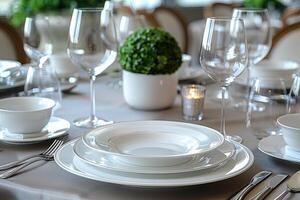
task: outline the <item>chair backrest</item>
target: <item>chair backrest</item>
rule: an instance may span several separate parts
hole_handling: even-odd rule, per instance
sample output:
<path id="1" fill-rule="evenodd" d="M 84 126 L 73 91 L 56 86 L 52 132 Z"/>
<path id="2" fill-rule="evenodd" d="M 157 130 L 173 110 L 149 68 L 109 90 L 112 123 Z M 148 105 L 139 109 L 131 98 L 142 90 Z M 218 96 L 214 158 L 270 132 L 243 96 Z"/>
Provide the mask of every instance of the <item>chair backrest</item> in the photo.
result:
<path id="1" fill-rule="evenodd" d="M 0 59 L 5 59 L 16 60 L 24 64 L 29 62 L 29 60 L 23 49 L 23 43 L 22 38 L 16 29 L 9 24 L 9 23 L 2 19 L 0 19 Z"/>
<path id="2" fill-rule="evenodd" d="M 177 41 L 183 52 L 186 52 L 188 48 L 188 38 L 187 23 L 185 19 L 178 11 L 168 7 L 166 7 L 161 6 L 156 8 L 153 12 L 153 14 L 158 23 L 160 27 L 170 33 Z"/>
<path id="3" fill-rule="evenodd" d="M 204 11 L 204 16 L 207 17 L 230 17 L 232 16 L 232 12 L 234 8 L 236 8 L 240 6 L 240 4 L 234 3 L 222 3 L 218 2 L 220 3 L 213 3 L 206 7 Z"/>
<path id="4" fill-rule="evenodd" d="M 300 22 L 293 24 L 285 27 L 278 32 L 276 34 L 273 38 L 273 41 L 272 46 L 269 53 L 267 57 L 278 60 L 292 60 L 298 62 L 300 65 Z"/>
<path id="5" fill-rule="evenodd" d="M 285 26 L 293 24 L 297 22 L 300 22 L 300 8 L 286 8 L 283 13 L 281 18 L 283 26 Z"/>

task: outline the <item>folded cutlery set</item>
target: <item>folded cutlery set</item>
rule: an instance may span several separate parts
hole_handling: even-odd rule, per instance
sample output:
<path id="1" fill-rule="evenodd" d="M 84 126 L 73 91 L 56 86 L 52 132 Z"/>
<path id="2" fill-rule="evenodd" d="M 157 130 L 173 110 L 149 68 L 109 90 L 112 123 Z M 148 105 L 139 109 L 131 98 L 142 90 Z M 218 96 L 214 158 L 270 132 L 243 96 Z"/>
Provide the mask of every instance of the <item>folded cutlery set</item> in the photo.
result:
<path id="1" fill-rule="evenodd" d="M 274 200 L 280 200 L 285 199 L 288 197 L 288 193 L 293 192 L 299 192 L 300 190 L 300 170 L 289 178 L 288 177 L 288 175 L 284 174 L 277 174 L 270 177 L 273 173 L 269 171 L 262 171 L 260 172 L 253 176 L 249 184 L 243 188 L 237 193 L 232 197 L 231 196 L 230 200 L 241 200 L 246 199 L 246 196 L 259 184 L 264 181 L 264 186 L 253 193 L 251 197 L 247 197 L 247 199 L 254 200 L 262 200 L 264 199 L 274 190 L 282 183 L 287 179 L 288 179 L 287 184 L 286 190 L 273 197 Z"/>

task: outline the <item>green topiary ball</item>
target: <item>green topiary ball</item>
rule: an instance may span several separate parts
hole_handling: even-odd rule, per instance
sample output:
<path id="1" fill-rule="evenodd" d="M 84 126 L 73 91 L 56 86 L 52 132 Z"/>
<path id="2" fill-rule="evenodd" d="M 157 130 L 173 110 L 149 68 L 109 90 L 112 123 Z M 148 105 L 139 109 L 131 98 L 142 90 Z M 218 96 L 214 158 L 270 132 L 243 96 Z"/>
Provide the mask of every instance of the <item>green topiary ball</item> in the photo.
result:
<path id="1" fill-rule="evenodd" d="M 123 69 L 134 73 L 147 74 L 171 74 L 175 72 L 180 66 L 182 62 L 181 54 L 181 50 L 176 41 L 170 34 L 162 30 L 155 28 L 144 28 L 138 30 L 130 35 L 129 36 L 119 50 L 119 62 Z"/>

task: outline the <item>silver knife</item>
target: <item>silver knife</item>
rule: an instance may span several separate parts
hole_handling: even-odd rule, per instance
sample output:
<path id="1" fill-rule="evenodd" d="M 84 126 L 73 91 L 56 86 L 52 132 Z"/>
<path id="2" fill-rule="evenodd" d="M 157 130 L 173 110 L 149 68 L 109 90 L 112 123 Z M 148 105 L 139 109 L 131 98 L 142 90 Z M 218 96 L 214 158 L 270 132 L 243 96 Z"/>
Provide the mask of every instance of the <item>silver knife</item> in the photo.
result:
<path id="1" fill-rule="evenodd" d="M 239 192 L 231 198 L 229 199 L 232 200 L 242 200 L 249 191 L 258 184 L 268 177 L 273 173 L 269 171 L 262 171 L 253 176 L 249 184 L 246 186 Z"/>
<path id="2" fill-rule="evenodd" d="M 271 178 L 271 179 L 263 189 L 259 192 L 252 198 L 250 199 L 253 200 L 262 200 L 275 188 L 283 181 L 288 177 L 288 175 L 280 174 L 281 175 L 277 175 Z"/>

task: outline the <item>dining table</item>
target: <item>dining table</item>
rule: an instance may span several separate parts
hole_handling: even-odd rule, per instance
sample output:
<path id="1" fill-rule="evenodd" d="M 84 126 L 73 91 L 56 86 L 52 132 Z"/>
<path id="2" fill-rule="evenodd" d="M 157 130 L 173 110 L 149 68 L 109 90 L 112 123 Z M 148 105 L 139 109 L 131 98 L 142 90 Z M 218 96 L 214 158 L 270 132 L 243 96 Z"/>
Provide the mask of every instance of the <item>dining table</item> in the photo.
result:
<path id="1" fill-rule="evenodd" d="M 241 174 L 226 180 L 200 185 L 177 187 L 150 188 L 136 187 L 107 183 L 86 179 L 69 173 L 58 166 L 54 161 L 46 162 L 42 161 L 30 166 L 26 168 L 18 174 L 8 179 L 0 179 L 0 200 L 21 200 L 50 199 L 61 200 L 65 199 L 102 200 L 138 200 L 142 199 L 171 200 L 181 199 L 188 200 L 219 200 L 228 199 L 249 183 L 251 178 L 257 173 L 263 170 L 268 170 L 273 172 L 273 174 L 286 174 L 291 175 L 300 169 L 299 163 L 297 164 L 269 157 L 258 150 L 257 146 L 259 141 L 255 137 L 254 132 L 251 128 L 247 128 L 245 123 L 246 113 L 239 109 L 234 108 L 230 103 L 226 103 L 225 113 L 227 134 L 235 134 L 240 136 L 244 139 L 242 143 L 252 151 L 254 155 L 254 163 L 248 170 Z M 124 100 L 121 85 L 115 85 L 116 78 L 108 75 L 99 77 L 96 84 L 96 112 L 99 117 L 109 120 L 113 120 L 116 123 L 124 121 L 149 120 L 157 120 L 184 121 L 181 112 L 181 101 L 180 94 L 177 95 L 174 105 L 170 108 L 162 110 L 148 111 L 134 109 L 128 106 Z M 63 94 L 63 98 L 61 107 L 54 111 L 53 115 L 68 120 L 71 124 L 74 119 L 90 114 L 90 107 L 89 84 L 88 80 L 82 80 L 78 84 L 71 92 Z M 217 85 L 211 82 L 205 82 L 207 91 L 204 108 L 204 116 L 202 120 L 198 121 L 187 121 L 187 123 L 192 123 L 204 125 L 219 130 L 220 122 L 220 102 L 216 97 Z M 39 153 L 46 149 L 51 143 L 51 140 L 35 144 L 17 145 L 0 142 L 0 164 L 4 164 L 30 155 Z M 82 128 L 71 125 L 66 140 L 68 141 L 80 137 L 91 130 Z M 265 198 L 270 200 L 285 190 L 286 186 L 286 181 Z M 245 198 L 249 199 L 267 183 L 268 178 L 253 189 Z M 300 199 L 300 194 L 293 193 L 289 195 L 289 199 Z M 194 82 L 201 83 L 201 80 L 193 80 Z M 268 121 L 268 116 L 261 121 Z"/>

